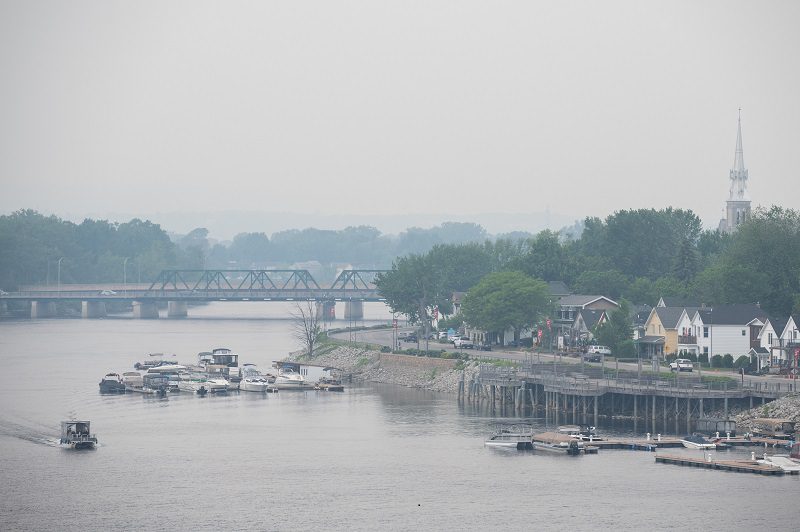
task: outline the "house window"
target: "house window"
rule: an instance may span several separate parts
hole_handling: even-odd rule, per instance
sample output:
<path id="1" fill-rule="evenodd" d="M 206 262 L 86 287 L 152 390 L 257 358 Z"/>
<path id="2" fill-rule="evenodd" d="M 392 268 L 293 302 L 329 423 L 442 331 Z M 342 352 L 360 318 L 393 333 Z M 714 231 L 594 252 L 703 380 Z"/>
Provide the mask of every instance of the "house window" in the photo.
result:
<path id="1" fill-rule="evenodd" d="M 706 346 L 704 346 L 703 349 L 703 355 L 704 353 L 707 357 L 708 356 L 709 348 Z"/>
<path id="2" fill-rule="evenodd" d="M 773 333 L 768 333 L 768 344 L 771 345 L 772 345 L 773 341 Z"/>
<path id="3" fill-rule="evenodd" d="M 661 325 L 658 325 L 658 331 L 660 335 L 661 332 Z"/>
<path id="4" fill-rule="evenodd" d="M 703 329 L 703 336 L 704 338 L 708 338 L 709 336 L 709 328 L 706 326 L 704 326 Z"/>
<path id="5" fill-rule="evenodd" d="M 742 330 L 741 332 L 742 336 L 746 336 L 746 330 Z"/>

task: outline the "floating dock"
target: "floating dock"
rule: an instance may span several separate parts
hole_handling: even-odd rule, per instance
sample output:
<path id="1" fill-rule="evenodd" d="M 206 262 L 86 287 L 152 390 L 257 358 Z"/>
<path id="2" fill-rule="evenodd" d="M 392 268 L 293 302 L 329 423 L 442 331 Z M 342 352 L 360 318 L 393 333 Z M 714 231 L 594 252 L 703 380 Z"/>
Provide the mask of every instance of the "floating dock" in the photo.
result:
<path id="1" fill-rule="evenodd" d="M 785 471 L 779 467 L 760 464 L 752 460 L 707 460 L 703 458 L 695 458 L 683 456 L 661 455 L 656 455 L 655 458 L 656 463 L 660 463 L 701 468 L 726 471 L 767 475 L 778 475 L 791 474 L 795 475 L 799 473 L 798 471 Z"/>

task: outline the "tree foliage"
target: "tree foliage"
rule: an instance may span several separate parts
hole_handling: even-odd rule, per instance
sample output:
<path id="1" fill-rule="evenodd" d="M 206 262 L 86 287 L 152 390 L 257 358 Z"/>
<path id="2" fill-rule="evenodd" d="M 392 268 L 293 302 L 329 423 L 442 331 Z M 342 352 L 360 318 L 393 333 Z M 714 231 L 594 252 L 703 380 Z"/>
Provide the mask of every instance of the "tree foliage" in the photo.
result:
<path id="1" fill-rule="evenodd" d="M 514 340 L 519 340 L 520 332 L 535 325 L 543 314 L 549 309 L 549 289 L 546 283 L 528 276 L 521 272 L 496 272 L 487 275 L 467 292 L 462 302 L 462 313 L 466 322 L 470 325 L 481 329 L 501 334 L 508 329 L 514 329 Z"/>

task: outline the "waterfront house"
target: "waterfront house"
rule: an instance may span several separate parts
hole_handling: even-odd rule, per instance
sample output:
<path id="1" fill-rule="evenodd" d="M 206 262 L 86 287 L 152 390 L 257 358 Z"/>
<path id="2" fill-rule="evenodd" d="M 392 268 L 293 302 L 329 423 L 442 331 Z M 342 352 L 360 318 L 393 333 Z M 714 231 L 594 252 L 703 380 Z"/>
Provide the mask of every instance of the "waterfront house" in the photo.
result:
<path id="1" fill-rule="evenodd" d="M 573 333 L 576 337 L 577 341 L 582 344 L 589 343 L 594 339 L 594 331 L 596 327 L 606 322 L 609 319 L 605 310 L 580 309 L 578 312 L 572 327 Z"/>
<path id="2" fill-rule="evenodd" d="M 767 364 L 774 366 L 783 366 L 791 364 L 800 349 L 800 332 L 798 332 L 798 320 L 800 320 L 800 316 L 794 315 L 784 319 L 777 319 L 771 318 L 767 320 L 759 335 L 760 346 L 768 351 L 768 359 Z"/>
<path id="3" fill-rule="evenodd" d="M 570 294 L 562 297 L 556 303 L 555 316 L 552 321 L 552 325 L 554 332 L 559 338 L 559 347 L 562 341 L 574 346 L 577 342 L 577 333 L 572 329 L 579 311 L 584 310 L 598 310 L 609 311 L 619 307 L 618 303 L 605 296 L 599 295 Z"/>
<path id="4" fill-rule="evenodd" d="M 646 304 L 643 304 L 636 307 L 633 314 L 631 324 L 633 332 L 633 339 L 634 341 L 638 340 L 646 335 L 646 324 L 653 307 Z"/>
<path id="5" fill-rule="evenodd" d="M 762 347 L 758 336 L 768 317 L 766 312 L 762 310 L 758 304 L 732 304 L 730 305 L 719 305 L 711 307 L 702 307 L 696 311 L 692 321 L 694 330 L 699 333 L 697 337 L 699 352 L 707 354 L 710 360 L 714 355 L 720 355 L 731 354 L 735 359 L 740 356 L 750 354 L 750 349 Z"/>
<path id="6" fill-rule="evenodd" d="M 687 343 L 693 339 L 690 334 L 691 328 L 691 321 L 688 317 L 689 312 L 695 312 L 695 308 L 655 306 L 651 311 L 645 326 L 645 336 L 655 338 L 659 337 L 663 338 L 663 354 L 677 354 L 680 349 L 696 352 L 697 346 Z M 679 323 L 685 328 L 681 332 L 686 334 L 679 335 Z"/>

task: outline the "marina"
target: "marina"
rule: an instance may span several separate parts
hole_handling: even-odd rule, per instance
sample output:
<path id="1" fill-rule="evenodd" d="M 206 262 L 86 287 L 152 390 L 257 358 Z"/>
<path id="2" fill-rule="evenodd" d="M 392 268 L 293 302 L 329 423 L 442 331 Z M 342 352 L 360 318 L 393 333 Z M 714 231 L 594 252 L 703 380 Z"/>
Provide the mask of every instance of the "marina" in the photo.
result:
<path id="1" fill-rule="evenodd" d="M 796 475 L 800 474 L 800 470 L 786 471 L 775 465 L 760 463 L 755 460 L 713 460 L 709 458 L 697 458 L 685 456 L 663 455 L 657 454 L 655 458 L 656 463 L 693 467 L 723 471 L 778 476 L 786 474 Z"/>

